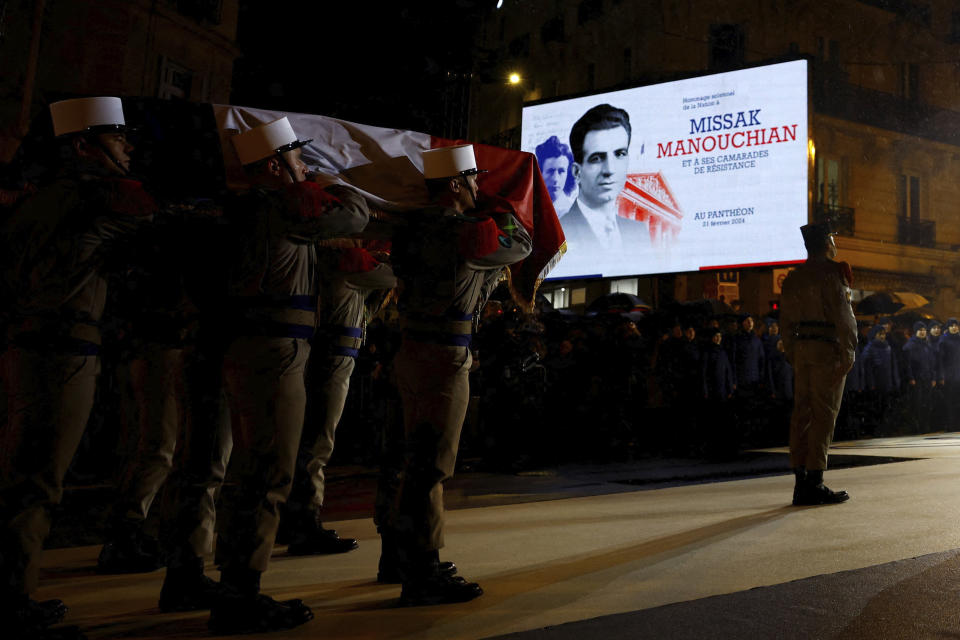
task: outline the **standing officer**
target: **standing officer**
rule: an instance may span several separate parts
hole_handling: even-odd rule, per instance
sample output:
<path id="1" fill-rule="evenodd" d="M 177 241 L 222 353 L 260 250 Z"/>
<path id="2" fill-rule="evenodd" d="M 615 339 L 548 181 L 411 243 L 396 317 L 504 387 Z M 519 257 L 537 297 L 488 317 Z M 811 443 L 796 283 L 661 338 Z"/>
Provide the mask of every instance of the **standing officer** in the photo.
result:
<path id="1" fill-rule="evenodd" d="M 783 284 L 781 321 L 785 352 L 794 369 L 795 378 L 794 408 L 790 429 L 790 457 L 796 480 L 793 498 L 793 505 L 812 505 L 840 503 L 850 498 L 845 491 L 834 492 L 823 485 L 823 473 L 827 466 L 827 457 L 843 392 L 845 379 L 855 360 L 857 341 L 856 321 L 850 304 L 849 287 L 853 280 L 848 263 L 834 261 L 837 251 L 829 226 L 825 224 L 809 224 L 800 228 L 808 254 L 808 260 L 788 275 Z"/>
<path id="2" fill-rule="evenodd" d="M 365 332 L 365 299 L 371 291 L 394 288 L 397 281 L 389 264 L 380 262 L 368 251 L 359 247 L 337 249 L 324 247 L 320 252 L 328 263 L 320 283 L 320 305 L 321 321 L 317 339 L 308 364 L 307 378 L 308 396 L 304 432 L 301 442 L 293 488 L 285 510 L 282 528 L 287 530 L 289 539 L 288 553 L 292 555 L 343 553 L 358 548 L 357 540 L 350 538 L 340 538 L 334 530 L 322 528 L 320 516 L 325 490 L 325 469 L 333 452 L 335 431 L 342 415 L 349 389 L 350 380 Z"/>
<path id="3" fill-rule="evenodd" d="M 531 252 L 531 240 L 505 201 L 491 206 L 478 202 L 477 167 L 472 144 L 426 151 L 423 155 L 426 184 L 433 206 L 408 214 L 410 225 L 395 240 L 393 255 L 395 269 L 401 282 L 400 314 L 403 338 L 394 364 L 403 407 L 405 438 L 405 457 L 396 510 L 388 523 L 378 522 L 383 536 L 394 539 L 403 583 L 401 601 L 404 606 L 468 601 L 482 594 L 481 587 L 441 570 L 437 551 L 443 547 L 443 483 L 454 471 L 460 433 L 469 400 L 470 345 L 473 321 L 495 285 L 503 268 L 524 258 Z"/>
<path id="4" fill-rule="evenodd" d="M 5 222 L 2 230 L 3 296 L 12 303 L 7 381 L 10 422 L 1 448 L 3 461 L 0 485 L 0 624 L 9 638 L 36 635 L 65 616 L 66 608 L 59 599 L 38 603 L 28 597 L 36 589 L 41 551 L 50 527 L 50 509 L 62 500 L 64 476 L 81 439 L 92 408 L 99 369 L 100 323 L 106 299 L 106 270 L 132 236 L 150 220 L 157 206 L 138 181 L 129 178 L 132 147 L 127 140 L 121 100 L 114 96 L 59 101 L 50 106 L 55 136 L 66 159 L 56 180 L 25 201 Z"/>
<path id="5" fill-rule="evenodd" d="M 229 289 L 236 318 L 235 337 L 224 355 L 224 377 L 234 431 L 234 450 L 231 471 L 237 479 L 237 491 L 225 494 L 218 518 L 222 521 L 215 559 L 221 568 L 221 584 L 238 594 L 213 603 L 209 625 L 214 634 L 237 634 L 291 628 L 312 620 L 311 610 L 298 600 L 279 602 L 260 594 L 260 576 L 267 568 L 277 530 L 279 509 L 289 495 L 304 418 L 305 401 L 304 372 L 316 323 L 318 261 L 315 243 L 323 237 L 344 237 L 362 230 L 370 215 L 364 200 L 348 188 L 331 187 L 327 191 L 314 182 L 305 182 L 306 167 L 300 158 L 301 147 L 309 142 L 300 140 L 285 117 L 234 136 L 233 143 L 252 187 L 228 212 L 240 228 L 236 259 L 232 261 Z"/>
<path id="6" fill-rule="evenodd" d="M 911 407 L 909 412 L 911 420 L 915 420 L 916 428 L 918 433 L 925 433 L 931 426 L 933 388 L 936 386 L 936 358 L 934 350 L 927 339 L 927 325 L 921 321 L 916 321 L 913 326 L 913 334 L 903 348 L 904 353 L 905 377 L 909 390 Z"/>

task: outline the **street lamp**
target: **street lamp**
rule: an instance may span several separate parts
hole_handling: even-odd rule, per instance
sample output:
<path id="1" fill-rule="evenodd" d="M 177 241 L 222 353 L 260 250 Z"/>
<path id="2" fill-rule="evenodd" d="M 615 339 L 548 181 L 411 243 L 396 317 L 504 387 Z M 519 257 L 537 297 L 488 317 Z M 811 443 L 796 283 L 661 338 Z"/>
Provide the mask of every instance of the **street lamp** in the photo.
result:
<path id="1" fill-rule="evenodd" d="M 517 85 L 521 83 L 522 79 L 519 73 L 513 72 L 509 74 L 508 80 L 511 85 Z"/>

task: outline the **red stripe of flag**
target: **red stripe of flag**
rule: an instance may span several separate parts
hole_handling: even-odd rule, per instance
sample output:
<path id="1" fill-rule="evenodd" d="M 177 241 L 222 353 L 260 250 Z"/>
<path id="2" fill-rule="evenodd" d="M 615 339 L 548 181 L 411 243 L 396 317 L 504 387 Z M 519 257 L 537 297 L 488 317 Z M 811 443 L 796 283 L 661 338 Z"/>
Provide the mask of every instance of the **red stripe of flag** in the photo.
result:
<path id="1" fill-rule="evenodd" d="M 790 261 L 770 262 L 738 264 L 713 266 L 703 266 L 699 267 L 699 271 L 701 271 L 747 268 L 751 267 L 772 266 L 785 266 L 803 264 L 805 260 L 794 260 Z"/>
<path id="2" fill-rule="evenodd" d="M 481 191 L 506 199 L 514 207 L 519 221 L 530 234 L 533 245 L 531 254 L 523 261 L 511 267 L 511 277 L 513 289 L 521 298 L 520 302 L 528 305 L 532 303 L 541 279 L 546 276 L 545 270 L 557 260 L 565 240 L 560 223 L 539 169 L 535 156 L 529 153 L 480 144 L 474 144 L 478 167 L 489 171 L 478 178 Z M 462 140 L 454 140 L 432 137 L 431 148 L 435 148 L 470 143 Z"/>

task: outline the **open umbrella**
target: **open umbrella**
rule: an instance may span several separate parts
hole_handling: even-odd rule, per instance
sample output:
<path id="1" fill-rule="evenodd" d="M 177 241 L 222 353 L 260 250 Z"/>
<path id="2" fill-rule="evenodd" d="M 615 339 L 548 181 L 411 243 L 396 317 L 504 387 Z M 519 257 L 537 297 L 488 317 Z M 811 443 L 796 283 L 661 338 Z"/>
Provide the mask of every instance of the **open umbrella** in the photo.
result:
<path id="1" fill-rule="evenodd" d="M 588 306 L 585 315 L 591 317 L 602 315 L 622 315 L 634 320 L 638 320 L 651 311 L 651 307 L 636 295 L 624 293 L 610 293 L 595 300 Z"/>
<path id="2" fill-rule="evenodd" d="M 856 315 L 892 315 L 898 311 L 906 305 L 902 302 L 894 300 L 893 294 L 886 292 L 878 292 L 868 296 L 859 302 L 856 306 Z"/>
<path id="3" fill-rule="evenodd" d="M 903 309 L 911 309 L 923 307 L 930 304 L 929 300 L 920 294 L 913 292 L 894 292 L 891 297 L 895 302 L 899 302 L 903 304 Z"/>

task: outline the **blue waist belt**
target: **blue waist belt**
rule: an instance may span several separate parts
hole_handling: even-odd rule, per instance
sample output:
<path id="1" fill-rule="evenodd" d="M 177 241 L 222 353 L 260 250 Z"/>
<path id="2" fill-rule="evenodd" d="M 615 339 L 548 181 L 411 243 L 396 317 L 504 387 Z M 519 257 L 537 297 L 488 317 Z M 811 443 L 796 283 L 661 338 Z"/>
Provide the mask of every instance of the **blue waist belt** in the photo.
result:
<path id="1" fill-rule="evenodd" d="M 340 325 L 327 325 L 328 336 L 332 338 L 329 347 L 331 355 L 357 358 L 359 354 L 359 348 L 362 343 L 363 335 L 363 329 L 359 327 Z"/>
<path id="2" fill-rule="evenodd" d="M 454 311 L 450 311 L 441 315 L 431 315 L 410 313 L 400 318 L 404 336 L 414 341 L 453 346 L 470 346 L 472 339 L 472 316 Z"/>
<path id="3" fill-rule="evenodd" d="M 314 336 L 316 316 L 316 297 L 311 295 L 273 296 L 257 296 L 246 299 L 240 298 L 234 299 L 239 303 L 245 318 L 241 319 L 239 327 L 239 335 L 310 339 Z"/>
<path id="4" fill-rule="evenodd" d="M 339 325 L 329 325 L 329 331 L 333 334 L 355 338 L 363 338 L 363 328 L 358 327 Z"/>

